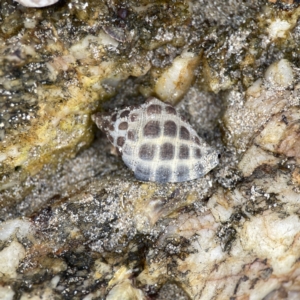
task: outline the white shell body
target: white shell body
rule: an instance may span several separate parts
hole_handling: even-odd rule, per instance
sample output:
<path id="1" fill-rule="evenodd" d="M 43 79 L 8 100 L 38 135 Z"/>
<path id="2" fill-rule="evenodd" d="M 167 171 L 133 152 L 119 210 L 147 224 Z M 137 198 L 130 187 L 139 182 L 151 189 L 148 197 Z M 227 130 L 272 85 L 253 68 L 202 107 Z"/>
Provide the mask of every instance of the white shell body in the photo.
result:
<path id="1" fill-rule="evenodd" d="M 174 107 L 155 98 L 150 98 L 143 104 L 137 107 L 129 107 L 105 116 L 98 113 L 92 117 L 98 127 L 104 131 L 113 145 L 118 148 L 122 156 L 123 161 L 134 173 L 137 179 L 143 181 L 153 181 L 162 183 L 167 182 L 181 182 L 196 179 L 203 176 L 218 164 L 218 154 L 199 137 L 193 128 L 181 117 Z"/>
<path id="2" fill-rule="evenodd" d="M 19 3 L 25 7 L 30 7 L 37 8 L 49 6 L 54 4 L 58 2 L 60 0 L 14 0 Z"/>

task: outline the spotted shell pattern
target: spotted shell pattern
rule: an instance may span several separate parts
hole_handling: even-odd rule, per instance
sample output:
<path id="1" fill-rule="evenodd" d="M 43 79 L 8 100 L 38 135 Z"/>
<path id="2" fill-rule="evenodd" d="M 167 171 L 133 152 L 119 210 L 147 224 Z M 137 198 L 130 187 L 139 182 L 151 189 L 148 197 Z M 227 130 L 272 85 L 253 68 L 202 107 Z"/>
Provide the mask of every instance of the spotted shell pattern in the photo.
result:
<path id="1" fill-rule="evenodd" d="M 202 140 L 198 136 L 194 129 L 182 118 L 174 107 L 157 99 L 152 97 L 147 100 L 144 104 L 136 107 L 128 107 L 119 111 L 115 111 L 109 115 L 105 115 L 98 113 L 92 116 L 92 118 L 99 128 L 104 131 L 111 142 L 120 151 L 124 163 L 133 171 L 136 178 L 142 181 L 153 181 L 161 183 L 170 182 L 183 182 L 199 178 L 203 176 L 218 164 L 218 154 Z"/>

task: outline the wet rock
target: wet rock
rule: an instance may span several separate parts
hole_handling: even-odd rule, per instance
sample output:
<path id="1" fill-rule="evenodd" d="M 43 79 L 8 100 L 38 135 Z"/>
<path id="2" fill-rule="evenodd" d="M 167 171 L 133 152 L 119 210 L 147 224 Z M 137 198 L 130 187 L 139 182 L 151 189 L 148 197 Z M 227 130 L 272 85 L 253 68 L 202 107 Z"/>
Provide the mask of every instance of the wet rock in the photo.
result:
<path id="1" fill-rule="evenodd" d="M 181 297 L 195 299 L 299 299 L 299 217 L 300 182 L 299 149 L 299 9 L 295 4 L 230 1 L 193 1 L 188 3 L 134 2 L 121 3 L 117 1 L 62 2 L 42 9 L 23 8 L 17 3 L 1 2 L 0 94 L 1 176 L 0 190 L 0 296 L 9 299 L 133 299 L 172 299 Z M 178 184 L 140 183 L 122 164 L 120 159 L 103 136 L 92 127 L 90 115 L 96 111 L 140 104 L 150 95 L 165 93 L 162 82 L 175 79 L 175 84 L 162 96 L 175 102 L 183 99 L 178 108 L 202 137 L 209 141 L 220 153 L 220 164 L 202 179 Z M 184 76 L 168 76 L 179 66 Z"/>

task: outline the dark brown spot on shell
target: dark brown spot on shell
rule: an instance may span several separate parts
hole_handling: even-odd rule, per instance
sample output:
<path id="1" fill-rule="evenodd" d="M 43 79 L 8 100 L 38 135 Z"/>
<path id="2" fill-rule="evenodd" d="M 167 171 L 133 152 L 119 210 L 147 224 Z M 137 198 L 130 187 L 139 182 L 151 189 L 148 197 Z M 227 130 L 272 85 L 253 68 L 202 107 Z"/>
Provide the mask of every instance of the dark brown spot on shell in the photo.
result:
<path id="1" fill-rule="evenodd" d="M 153 104 L 151 105 L 147 108 L 147 115 L 160 114 L 161 114 L 162 109 L 160 105 Z"/>
<path id="2" fill-rule="evenodd" d="M 108 128 L 110 132 L 111 131 L 114 131 L 114 125 L 113 124 L 109 124 Z"/>
<path id="3" fill-rule="evenodd" d="M 183 122 L 187 122 L 187 120 L 184 116 L 180 116 L 180 118 Z"/>
<path id="4" fill-rule="evenodd" d="M 97 123 L 97 127 L 98 125 L 101 129 L 102 127 L 102 130 L 107 128 L 108 127 L 110 123 L 107 119 L 102 119 L 104 120 L 99 121 L 101 120 L 98 121 L 98 119 L 96 125 Z"/>
<path id="5" fill-rule="evenodd" d="M 135 113 L 132 113 L 130 116 L 130 121 L 133 122 L 138 121 L 139 117 L 139 115 Z"/>
<path id="6" fill-rule="evenodd" d="M 150 97 L 144 102 L 146 103 L 150 103 L 156 100 L 158 100 L 154 97 Z"/>
<path id="7" fill-rule="evenodd" d="M 189 150 L 188 146 L 184 145 L 180 145 L 179 152 L 179 158 L 182 159 L 188 159 L 189 157 Z"/>
<path id="8" fill-rule="evenodd" d="M 126 122 L 121 122 L 118 127 L 120 131 L 121 130 L 127 130 L 128 126 L 128 123 Z"/>
<path id="9" fill-rule="evenodd" d="M 137 165 L 137 166 L 134 173 L 136 178 L 139 180 L 144 181 L 148 181 L 150 178 L 151 171 L 150 167 L 143 165 Z"/>
<path id="10" fill-rule="evenodd" d="M 186 181 L 189 179 L 189 171 L 188 167 L 183 165 L 179 165 L 177 168 L 177 172 L 176 173 L 177 177 L 177 181 L 179 182 Z"/>
<path id="11" fill-rule="evenodd" d="M 130 112 L 129 110 L 125 110 L 120 114 L 120 118 L 124 118 L 128 116 Z"/>
<path id="12" fill-rule="evenodd" d="M 198 148 L 196 149 L 195 150 L 195 158 L 201 158 L 202 157 L 201 152 L 199 148 Z"/>
<path id="13" fill-rule="evenodd" d="M 117 118 L 117 113 L 116 112 L 112 114 L 111 119 L 112 122 L 115 122 Z"/>
<path id="14" fill-rule="evenodd" d="M 118 137 L 117 140 L 117 145 L 121 147 L 123 146 L 125 142 L 125 138 L 123 137 Z"/>
<path id="15" fill-rule="evenodd" d="M 155 138 L 159 136 L 160 134 L 160 129 L 159 122 L 157 121 L 149 121 L 145 126 L 143 132 L 144 136 L 150 138 Z"/>
<path id="16" fill-rule="evenodd" d="M 166 113 L 174 115 L 176 115 L 176 109 L 171 106 L 167 106 L 165 107 Z"/>
<path id="17" fill-rule="evenodd" d="M 174 158 L 174 154 L 175 150 L 173 145 L 170 143 L 164 143 L 160 148 L 160 159 L 163 160 L 172 160 Z"/>
<path id="18" fill-rule="evenodd" d="M 171 169 L 169 167 L 165 166 L 161 166 L 156 170 L 155 177 L 155 181 L 163 183 L 169 182 L 171 175 Z"/>
<path id="19" fill-rule="evenodd" d="M 185 140 L 189 140 L 190 138 L 190 134 L 187 128 L 183 126 L 181 126 L 180 129 L 180 138 Z"/>
<path id="20" fill-rule="evenodd" d="M 146 160 L 150 161 L 153 160 L 155 153 L 155 145 L 149 144 L 144 144 L 140 147 L 139 152 L 139 156 L 142 160 Z"/>
<path id="21" fill-rule="evenodd" d="M 198 143 L 199 147 L 201 143 L 200 144 L 200 139 L 196 136 L 195 135 L 194 139 L 197 145 Z"/>
<path id="22" fill-rule="evenodd" d="M 130 130 L 127 132 L 127 136 L 129 140 L 135 141 L 136 139 L 136 132 L 134 130 Z"/>
<path id="23" fill-rule="evenodd" d="M 174 137 L 177 135 L 177 126 L 174 121 L 166 121 L 164 124 L 164 134 L 165 136 Z"/>

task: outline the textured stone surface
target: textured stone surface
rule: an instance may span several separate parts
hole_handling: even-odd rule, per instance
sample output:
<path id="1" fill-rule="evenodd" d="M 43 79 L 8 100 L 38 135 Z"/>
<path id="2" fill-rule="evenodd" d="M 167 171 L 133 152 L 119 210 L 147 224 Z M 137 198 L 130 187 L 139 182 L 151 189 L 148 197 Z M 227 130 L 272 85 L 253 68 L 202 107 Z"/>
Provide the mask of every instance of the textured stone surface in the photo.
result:
<path id="1" fill-rule="evenodd" d="M 299 10 L 297 3 L 261 1 L 230 1 L 152 2 L 84 1 L 73 0 L 42 9 L 23 8 L 15 2 L 0 1 L 0 65 L 0 130 L 1 189 L 0 200 L 0 295 L 10 299 L 147 299 L 255 299 L 299 299 L 299 201 L 300 197 L 299 134 Z M 220 164 L 204 177 L 190 182 L 161 184 L 138 182 L 129 170 L 125 168 L 108 140 L 94 128 L 89 116 L 96 111 L 106 111 L 143 103 L 150 96 L 158 96 L 165 81 L 174 103 L 182 99 L 177 108 L 201 137 L 221 153 Z M 180 68 L 180 76 L 170 77 L 170 69 Z"/>

